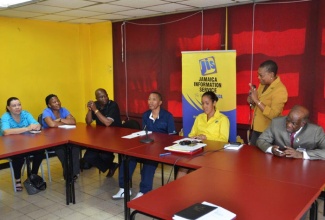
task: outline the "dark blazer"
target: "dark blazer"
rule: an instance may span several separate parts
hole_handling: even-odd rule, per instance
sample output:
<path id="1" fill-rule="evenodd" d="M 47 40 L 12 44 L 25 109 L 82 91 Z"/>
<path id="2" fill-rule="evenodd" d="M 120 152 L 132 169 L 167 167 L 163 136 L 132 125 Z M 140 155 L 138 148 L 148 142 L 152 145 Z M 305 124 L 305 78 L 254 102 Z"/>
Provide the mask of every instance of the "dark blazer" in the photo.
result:
<path id="1" fill-rule="evenodd" d="M 297 149 L 298 148 L 302 148 L 306 149 L 306 152 L 312 161 L 313 160 L 318 159 L 325 160 L 325 135 L 322 127 L 311 123 L 307 123 L 294 138 L 293 148 Z M 282 117 L 279 117 L 272 120 L 271 124 L 260 136 L 257 141 L 257 146 L 265 152 L 269 147 L 273 145 L 284 146 L 290 146 L 290 134 L 286 130 L 286 116 Z"/>

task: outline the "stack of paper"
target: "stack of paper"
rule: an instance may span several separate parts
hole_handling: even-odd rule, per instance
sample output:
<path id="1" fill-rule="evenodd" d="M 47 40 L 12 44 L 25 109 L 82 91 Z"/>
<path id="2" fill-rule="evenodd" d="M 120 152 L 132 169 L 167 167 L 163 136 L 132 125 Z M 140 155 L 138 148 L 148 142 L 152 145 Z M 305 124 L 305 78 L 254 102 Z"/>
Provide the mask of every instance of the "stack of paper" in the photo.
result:
<path id="1" fill-rule="evenodd" d="M 174 142 L 175 144 L 171 146 L 165 147 L 164 149 L 166 150 L 175 152 L 184 153 L 192 154 L 192 153 L 200 151 L 202 148 L 206 146 L 207 145 L 203 143 L 198 141 L 199 140 L 189 138 L 185 138 Z M 179 143 L 183 141 L 189 141 L 192 143 L 188 145 L 182 145 Z"/>
<path id="2" fill-rule="evenodd" d="M 244 145 L 240 143 L 230 143 L 225 145 L 224 144 L 224 149 L 237 150 L 238 150 Z"/>
<path id="3" fill-rule="evenodd" d="M 236 216 L 237 215 L 219 206 L 217 206 L 211 203 L 205 202 L 200 203 L 202 204 L 198 203 L 193 205 L 177 213 L 173 216 L 173 220 L 188 220 L 192 219 L 203 220 L 217 220 L 215 219 L 222 220 L 231 220 L 235 218 Z"/>
<path id="4" fill-rule="evenodd" d="M 60 128 L 69 129 L 76 128 L 76 125 L 59 125 L 58 127 Z"/>
<path id="5" fill-rule="evenodd" d="M 146 131 L 143 130 L 143 131 L 136 132 L 126 136 L 121 137 L 123 138 L 130 139 L 137 137 L 146 135 Z M 148 134 L 150 134 L 153 132 L 151 131 L 147 131 Z"/>

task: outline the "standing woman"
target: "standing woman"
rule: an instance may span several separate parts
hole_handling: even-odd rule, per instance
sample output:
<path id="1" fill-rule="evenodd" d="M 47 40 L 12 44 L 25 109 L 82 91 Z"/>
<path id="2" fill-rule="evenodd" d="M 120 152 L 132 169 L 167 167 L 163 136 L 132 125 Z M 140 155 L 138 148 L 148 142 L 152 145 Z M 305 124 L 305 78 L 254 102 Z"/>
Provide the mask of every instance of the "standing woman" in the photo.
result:
<path id="1" fill-rule="evenodd" d="M 215 141 L 228 142 L 230 125 L 228 117 L 221 113 L 216 107 L 217 101 L 218 103 L 218 98 L 214 92 L 208 91 L 203 94 L 201 99 L 202 103 L 202 108 L 204 113 L 199 114 L 196 118 L 191 131 L 188 136 L 192 138 L 195 138 L 199 140 L 211 140 Z M 177 174 L 177 179 L 187 174 L 189 170 L 184 168 L 180 168 Z"/>
<path id="2" fill-rule="evenodd" d="M 66 108 L 61 107 L 61 103 L 58 97 L 54 94 L 49 94 L 45 99 L 45 100 L 47 107 L 43 112 L 42 115 L 42 124 L 43 128 L 56 127 L 60 125 L 74 125 L 76 124 L 76 120 Z M 79 157 L 80 149 L 76 146 L 72 146 L 73 173 L 73 177 L 75 181 L 78 177 L 80 169 L 79 161 Z M 65 161 L 65 151 L 64 146 L 59 146 L 55 148 L 55 151 L 60 161 L 61 161 L 62 167 L 64 167 Z"/>
<path id="3" fill-rule="evenodd" d="M 22 109 L 21 103 L 17 97 L 12 97 L 7 100 L 6 113 L 3 114 L 1 120 L 1 128 L 3 131 L 3 135 L 19 134 L 30 131 L 35 131 L 40 130 L 40 125 L 33 117 L 30 113 Z M 23 154 L 12 157 L 12 161 L 16 183 L 16 191 L 22 191 L 23 189 L 21 182 L 21 170 L 24 163 L 24 157 L 29 156 L 26 154 Z M 34 157 L 33 158 L 33 163 L 31 173 L 33 174 L 37 174 L 42 161 L 44 157 L 44 151 L 38 151 L 33 153 Z"/>
<path id="4" fill-rule="evenodd" d="M 258 71 L 258 78 L 260 82 L 257 91 L 254 85 L 249 84 L 250 88 L 249 95 L 247 99 L 248 102 L 254 110 L 254 114 L 252 122 L 252 133 L 248 144 L 255 145 L 258 138 L 261 134 L 270 124 L 272 119 L 276 117 L 281 116 L 284 106 L 287 101 L 288 95 L 287 90 L 285 86 L 281 81 L 279 76 L 277 76 L 278 67 L 276 63 L 271 60 L 267 60 L 260 65 Z"/>

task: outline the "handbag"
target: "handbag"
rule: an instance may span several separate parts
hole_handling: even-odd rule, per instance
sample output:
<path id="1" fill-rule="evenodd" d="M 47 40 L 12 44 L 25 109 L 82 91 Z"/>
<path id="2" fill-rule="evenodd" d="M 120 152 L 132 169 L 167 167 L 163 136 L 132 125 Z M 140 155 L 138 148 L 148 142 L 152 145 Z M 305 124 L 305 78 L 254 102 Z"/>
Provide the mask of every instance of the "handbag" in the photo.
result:
<path id="1" fill-rule="evenodd" d="M 29 195 L 32 195 L 37 193 L 46 189 L 47 186 L 45 181 L 44 181 L 42 177 L 36 174 L 30 174 L 28 178 L 25 180 L 23 184 L 27 191 Z"/>
<path id="2" fill-rule="evenodd" d="M 29 195 L 32 195 L 37 193 L 46 189 L 47 186 L 46 183 L 42 177 L 36 174 L 31 174 L 30 161 L 30 159 L 28 155 L 26 158 L 27 172 L 28 176 L 26 180 L 23 183 L 23 184 L 27 191 Z"/>

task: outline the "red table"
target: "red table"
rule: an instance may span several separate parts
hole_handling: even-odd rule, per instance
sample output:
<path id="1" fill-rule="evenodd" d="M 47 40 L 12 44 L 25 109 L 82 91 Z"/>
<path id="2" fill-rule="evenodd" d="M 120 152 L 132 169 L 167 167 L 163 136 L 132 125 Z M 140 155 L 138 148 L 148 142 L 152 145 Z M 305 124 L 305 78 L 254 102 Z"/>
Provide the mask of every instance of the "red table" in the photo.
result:
<path id="1" fill-rule="evenodd" d="M 324 187 L 325 179 L 324 175 L 319 175 L 325 171 L 325 161 L 314 161 L 295 159 L 274 157 L 273 155 L 266 154 L 256 147 L 250 146 L 245 146 L 238 151 L 221 149 L 225 143 L 206 141 L 207 145 L 203 153 L 191 156 L 182 157 L 182 155 L 173 153 L 169 156 L 159 157 L 160 153 L 164 152 L 163 148 L 169 145 L 164 142 L 159 140 L 152 145 L 141 146 L 131 149 L 127 153 L 128 155 L 157 161 L 197 169 L 194 173 L 198 172 L 203 168 L 210 168 L 214 171 L 206 176 L 201 178 L 202 184 L 209 185 L 210 178 L 217 174 L 220 179 L 225 178 L 221 171 L 237 175 L 243 178 L 259 180 L 263 182 L 268 182 L 275 186 L 280 183 L 285 184 L 292 187 L 292 189 L 303 187 L 311 188 L 314 194 L 311 198 L 310 195 L 298 193 L 300 191 L 291 191 L 299 194 L 294 194 L 290 197 L 289 193 L 281 194 L 276 194 L 277 189 L 273 187 L 263 188 L 265 189 L 254 196 L 260 196 L 259 200 L 263 199 L 265 196 L 270 198 L 269 203 L 272 202 L 268 208 L 274 207 L 276 203 L 273 201 L 282 200 L 288 204 L 296 200 L 296 197 L 305 197 L 300 201 L 306 205 L 300 212 L 292 212 L 299 216 L 305 213 Z M 147 212 L 147 208 L 143 209 L 143 200 L 137 200 L 129 202 L 127 207 L 135 209 L 148 214 L 153 214 L 152 211 Z M 158 199 L 158 194 L 155 200 L 148 198 L 148 202 L 155 206 L 168 209 L 168 205 L 161 205 Z M 235 185 L 238 189 L 247 191 L 254 195 L 256 188 L 252 187 L 243 188 L 239 185 Z M 170 193 L 166 193 L 167 197 L 175 198 L 176 194 L 178 196 L 177 190 L 173 190 L 169 188 Z M 171 201 L 169 202 L 177 206 L 179 201 Z M 180 180 L 177 180 L 171 184 L 178 184 Z M 166 218 L 160 214 L 155 217 Z M 244 197 L 238 196 L 240 201 Z M 220 202 L 215 204 L 223 206 Z M 268 216 L 268 211 L 263 214 Z M 286 190 L 292 190 L 287 186 Z M 233 198 L 237 200 L 238 195 Z M 187 190 L 187 193 L 194 194 Z M 185 184 L 180 183 L 181 187 Z M 238 190 L 231 187 L 232 190 Z M 270 191 L 270 195 L 266 194 Z M 143 199 L 147 197 L 147 193 Z M 173 213 L 182 209 L 178 209 Z M 191 181 L 186 182 L 191 183 Z"/>
<path id="2" fill-rule="evenodd" d="M 26 134 L 5 136 L 0 139 L 0 159 L 15 155 L 43 149 L 59 145 L 71 143 L 87 147 L 122 154 L 125 164 L 131 156 L 171 164 L 192 168 L 197 170 L 186 176 L 151 192 L 129 203 L 129 207 L 162 218 L 171 218 L 174 213 L 196 202 L 208 201 L 221 206 L 237 214 L 239 219 L 260 219 L 269 216 L 275 218 L 292 219 L 300 217 L 310 206 L 317 197 L 324 186 L 325 178 L 322 174 L 325 170 L 325 161 L 312 161 L 295 159 L 279 158 L 266 154 L 255 147 L 245 146 L 238 151 L 220 150 L 225 143 L 208 141 L 203 153 L 191 156 L 173 153 L 169 156 L 162 157 L 158 155 L 165 152 L 164 147 L 171 145 L 173 141 L 180 139 L 182 137 L 157 133 L 149 134 L 150 138 L 154 139 L 153 143 L 145 144 L 140 142 L 141 137 L 130 139 L 125 139 L 121 137 L 136 131 L 125 128 L 94 126 L 88 126 L 83 123 L 78 123 L 75 129 L 52 128 L 43 130 L 40 134 Z M 67 181 L 67 195 L 73 192 L 73 181 Z M 125 218 L 129 219 L 129 209 L 125 209 Z M 129 197 L 125 196 L 125 208 Z M 126 177 L 125 181 L 129 183 Z"/>
<path id="3" fill-rule="evenodd" d="M 236 214 L 236 219 L 249 219 L 247 220 L 261 219 L 268 220 L 281 219 L 285 220 L 292 219 L 299 219 L 310 206 L 320 193 L 318 189 L 305 186 L 242 174 L 204 167 L 164 186 L 152 191 L 137 199 L 129 201 L 128 206 L 131 208 L 161 219 L 172 219 L 172 216 L 177 212 L 196 203 L 205 201 L 213 203 L 226 209 Z"/>

